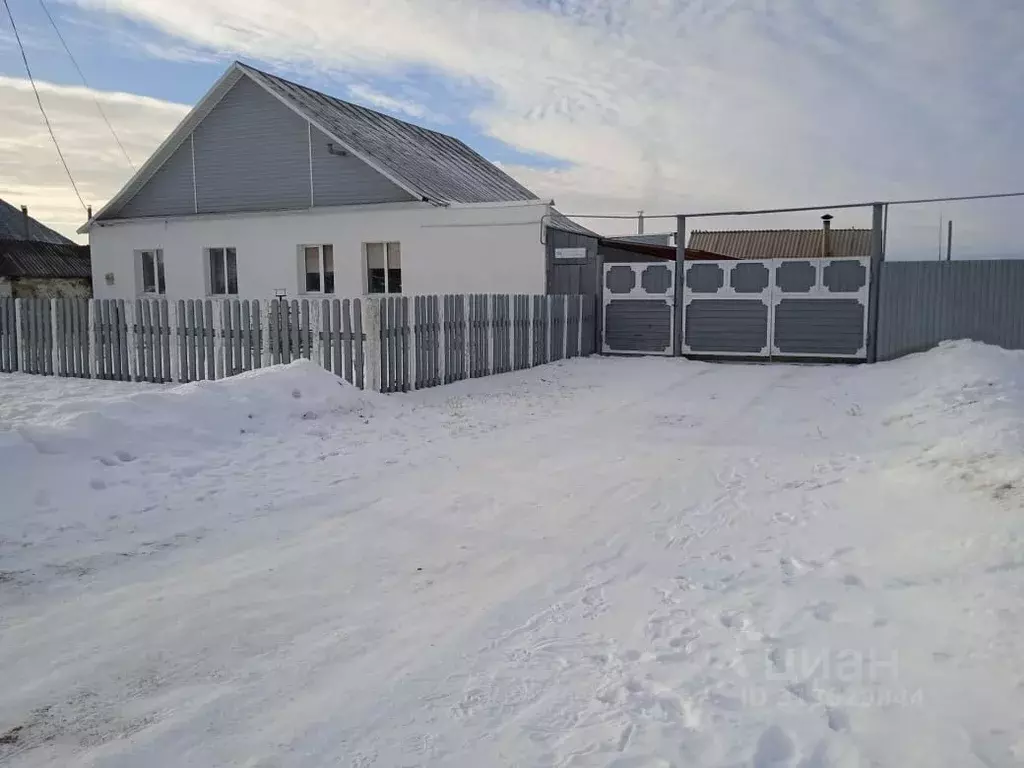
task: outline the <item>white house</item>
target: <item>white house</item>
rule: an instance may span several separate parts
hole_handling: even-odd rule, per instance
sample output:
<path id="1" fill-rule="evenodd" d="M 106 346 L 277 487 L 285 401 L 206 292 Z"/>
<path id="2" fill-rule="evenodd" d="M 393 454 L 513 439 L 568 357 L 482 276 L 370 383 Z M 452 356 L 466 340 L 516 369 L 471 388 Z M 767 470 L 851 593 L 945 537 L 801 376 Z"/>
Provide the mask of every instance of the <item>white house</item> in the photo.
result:
<path id="1" fill-rule="evenodd" d="M 456 139 L 326 95 L 235 62 L 123 189 L 80 230 L 89 234 L 95 297 L 100 298 L 236 296 L 259 297 L 335 294 L 341 296 L 382 293 L 545 293 L 546 287 L 545 227 L 559 215 L 545 202 Z"/>

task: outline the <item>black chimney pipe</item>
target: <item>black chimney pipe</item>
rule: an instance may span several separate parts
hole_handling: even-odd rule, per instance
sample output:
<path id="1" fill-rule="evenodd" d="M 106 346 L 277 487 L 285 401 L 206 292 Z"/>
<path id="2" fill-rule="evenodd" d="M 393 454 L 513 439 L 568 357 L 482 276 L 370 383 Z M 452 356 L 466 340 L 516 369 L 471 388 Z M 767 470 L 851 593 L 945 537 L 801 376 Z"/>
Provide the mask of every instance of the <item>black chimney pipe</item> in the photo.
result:
<path id="1" fill-rule="evenodd" d="M 21 209 L 23 216 L 24 231 L 25 237 L 28 240 L 33 239 L 31 238 L 30 223 L 30 219 L 27 206 L 22 204 Z"/>

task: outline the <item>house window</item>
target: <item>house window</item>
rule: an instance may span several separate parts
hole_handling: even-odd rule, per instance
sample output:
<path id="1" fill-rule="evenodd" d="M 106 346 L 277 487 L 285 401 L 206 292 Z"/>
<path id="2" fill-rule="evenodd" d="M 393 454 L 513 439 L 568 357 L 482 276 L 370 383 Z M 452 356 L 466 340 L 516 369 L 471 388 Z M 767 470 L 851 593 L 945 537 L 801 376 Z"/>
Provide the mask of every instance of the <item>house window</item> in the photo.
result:
<path id="1" fill-rule="evenodd" d="M 214 295 L 234 295 L 238 294 L 237 274 L 236 249 L 232 247 L 215 247 L 206 249 L 208 265 L 209 285 L 209 294 Z"/>
<path id="2" fill-rule="evenodd" d="M 333 247 L 330 243 L 322 245 L 308 245 L 301 248 L 303 264 L 304 287 L 305 293 L 334 293 L 335 289 L 333 255 Z"/>
<path id="3" fill-rule="evenodd" d="M 160 249 L 136 251 L 137 266 L 140 279 L 139 285 L 140 293 L 162 295 L 166 293 L 163 253 Z"/>
<path id="4" fill-rule="evenodd" d="M 396 242 L 377 243 L 365 243 L 364 247 L 367 269 L 367 293 L 372 294 L 402 293 L 402 277 L 400 243 Z"/>

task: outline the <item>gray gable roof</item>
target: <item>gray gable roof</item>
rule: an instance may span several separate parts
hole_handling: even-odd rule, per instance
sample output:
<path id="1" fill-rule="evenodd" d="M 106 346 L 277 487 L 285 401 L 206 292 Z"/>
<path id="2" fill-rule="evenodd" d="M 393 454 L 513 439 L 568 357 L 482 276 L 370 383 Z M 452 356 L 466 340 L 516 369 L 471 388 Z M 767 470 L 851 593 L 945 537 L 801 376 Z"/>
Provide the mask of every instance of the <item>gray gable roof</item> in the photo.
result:
<path id="1" fill-rule="evenodd" d="M 333 97 L 243 64 L 236 65 L 260 84 L 289 103 L 304 116 L 365 160 L 369 161 L 415 195 L 426 200 L 444 203 L 474 203 L 537 200 L 537 196 L 457 139 Z"/>
<path id="2" fill-rule="evenodd" d="M 154 153 L 116 195 L 95 214 L 93 221 L 107 218 L 138 193 L 240 79 L 246 76 L 336 142 L 338 147 L 364 162 L 416 198 L 437 205 L 527 201 L 538 200 L 537 196 L 457 139 L 330 96 L 235 61 Z M 78 231 L 86 232 L 90 221 Z"/>
<path id="3" fill-rule="evenodd" d="M 25 216 L 20 209 L 0 199 L 0 239 L 9 241 L 14 240 L 23 241 L 28 240 L 45 243 L 65 245 L 76 245 L 70 239 L 47 227 L 31 217 L 28 218 L 28 230 L 26 234 Z"/>
<path id="4" fill-rule="evenodd" d="M 560 231 L 572 234 L 577 234 L 595 238 L 600 238 L 598 234 L 571 219 L 556 209 L 551 208 L 547 220 L 547 226 Z"/>

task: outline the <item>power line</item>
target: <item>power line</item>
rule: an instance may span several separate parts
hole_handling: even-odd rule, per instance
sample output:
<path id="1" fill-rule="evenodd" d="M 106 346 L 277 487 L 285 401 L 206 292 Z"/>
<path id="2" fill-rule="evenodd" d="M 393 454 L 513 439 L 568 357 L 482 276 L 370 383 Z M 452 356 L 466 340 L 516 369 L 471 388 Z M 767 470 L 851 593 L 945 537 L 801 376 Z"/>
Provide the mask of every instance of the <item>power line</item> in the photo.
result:
<path id="1" fill-rule="evenodd" d="M 46 127 L 77 198 L 84 210 L 89 211 L 82 197 L 61 149 L 43 105 L 28 62 L 27 56 L 15 23 L 8 0 L 2 0 L 11 24 L 36 101 L 45 123 Z"/>
<path id="2" fill-rule="evenodd" d="M 883 201 L 878 201 L 797 207 L 749 210 L 716 211 L 681 214 L 665 214 L 655 215 L 644 214 L 644 219 L 673 219 L 680 215 L 684 215 L 688 218 L 735 216 L 818 211 L 823 210 L 834 210 L 870 207 L 877 204 L 890 205 L 905 205 L 994 199 L 1024 197 L 1024 192 L 1012 192 L 961 196 Z M 582 214 L 569 213 L 562 214 L 573 218 L 590 219 L 637 219 L 636 214 L 629 215 L 621 214 Z"/>
<path id="3" fill-rule="evenodd" d="M 63 47 L 68 55 L 84 86 L 91 92 L 96 107 L 129 165 L 134 172 L 136 168 L 102 107 L 101 103 L 88 84 L 83 72 L 60 31 L 44 0 L 38 0 L 41 6 Z"/>

